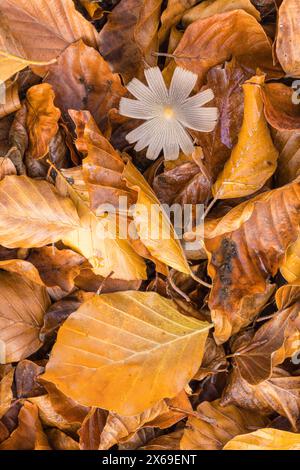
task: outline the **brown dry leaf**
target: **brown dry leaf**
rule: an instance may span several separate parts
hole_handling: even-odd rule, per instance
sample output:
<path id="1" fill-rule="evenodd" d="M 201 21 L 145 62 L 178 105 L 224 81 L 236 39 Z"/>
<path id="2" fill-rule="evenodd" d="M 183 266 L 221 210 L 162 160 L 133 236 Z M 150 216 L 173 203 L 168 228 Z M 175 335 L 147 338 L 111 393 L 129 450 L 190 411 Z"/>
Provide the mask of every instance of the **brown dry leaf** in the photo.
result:
<path id="1" fill-rule="evenodd" d="M 108 414 L 108 412 L 99 408 L 91 408 L 89 412 L 83 422 L 81 427 L 78 432 L 80 439 L 80 450 L 98 450 L 102 432 L 105 426 Z"/>
<path id="2" fill-rule="evenodd" d="M 95 20 L 99 20 L 103 15 L 104 13 L 102 8 L 97 0 L 80 0 L 80 2 L 84 8 L 85 8 L 89 15 L 91 19 Z"/>
<path id="3" fill-rule="evenodd" d="M 41 421 L 45 427 L 54 427 L 66 432 L 71 433 L 76 433 L 80 426 L 80 422 L 72 421 L 67 419 L 56 410 L 51 402 L 49 395 L 41 395 L 43 396 L 32 397 L 28 400 L 35 405 L 36 405 L 39 411 L 39 414 Z"/>
<path id="4" fill-rule="evenodd" d="M 120 73 L 126 84 L 134 77 L 138 77 L 143 78 L 143 70 L 147 63 L 152 66 L 156 65 L 156 58 L 151 55 L 152 51 L 156 51 L 157 47 L 157 34 L 160 14 L 161 0 L 121 0 L 109 15 L 107 22 L 99 34 L 100 52 L 110 65 L 114 72 Z"/>
<path id="5" fill-rule="evenodd" d="M 205 350 L 201 365 L 201 366 L 194 377 L 194 380 L 202 380 L 208 376 L 217 373 L 219 369 L 226 370 L 227 362 L 225 356 L 225 352 L 223 346 L 217 346 L 213 338 L 208 337 L 205 346 Z"/>
<path id="6" fill-rule="evenodd" d="M 185 13 L 182 19 L 184 26 L 188 25 L 199 19 L 203 19 L 216 14 L 224 13 L 230 11 L 241 9 L 253 16 L 256 20 L 260 21 L 260 14 L 253 4 L 250 0 L 206 0 L 195 6 L 189 10 Z"/>
<path id="7" fill-rule="evenodd" d="M 140 430 L 153 427 L 157 427 L 163 429 L 170 427 L 185 417 L 186 414 L 173 411 L 169 407 L 170 405 L 174 407 L 183 403 L 184 403 L 183 407 L 189 407 L 188 411 L 192 410 L 187 398 L 184 400 L 175 397 L 173 400 L 163 400 L 159 402 L 152 407 L 135 416 L 123 416 L 113 412 L 109 413 L 104 427 L 101 434 L 98 448 L 101 450 L 108 450 L 116 444 L 123 444 L 131 440 L 132 437 Z"/>
<path id="8" fill-rule="evenodd" d="M 13 399 L 13 393 L 12 389 L 14 378 L 14 368 L 10 368 L 5 375 L 1 377 L 2 374 L 0 374 L 0 419 L 4 416 L 9 409 L 11 405 L 11 403 Z"/>
<path id="9" fill-rule="evenodd" d="M 29 147 L 28 151 L 31 157 L 35 159 L 43 158 L 49 151 L 49 146 L 52 139 L 58 131 L 58 121 L 61 115 L 60 110 L 54 106 L 54 100 L 55 96 L 52 88 L 49 84 L 45 83 L 43 84 L 35 85 L 29 89 L 26 96 L 27 111 L 27 127 L 29 139 Z"/>
<path id="10" fill-rule="evenodd" d="M 215 198 L 222 199 L 245 197 L 259 190 L 275 171 L 277 164 L 278 152 L 274 146 L 263 111 L 263 102 L 261 97 L 259 85 L 264 84 L 264 75 L 253 77 L 243 85 L 244 95 L 244 118 L 241 130 L 239 134 L 238 141 L 217 180 L 213 186 L 212 191 Z"/>
<path id="11" fill-rule="evenodd" d="M 145 445 L 138 450 L 178 450 L 180 445 L 180 440 L 182 436 L 183 430 L 181 429 L 168 434 L 164 435 L 158 437 L 151 440 Z"/>
<path id="12" fill-rule="evenodd" d="M 287 282 L 292 283 L 300 279 L 300 237 L 298 236 L 297 240 L 287 248 L 283 262 L 280 268 L 280 272 Z"/>
<path id="13" fill-rule="evenodd" d="M 167 7 L 163 12 L 161 18 L 161 26 L 159 30 L 159 42 L 162 43 L 166 38 L 169 32 L 172 27 L 179 23 L 185 12 L 197 3 L 197 0 L 168 0 Z"/>
<path id="14" fill-rule="evenodd" d="M 164 400 L 159 402 L 151 408 L 146 410 L 139 414 L 134 416 L 122 416 L 112 412 L 109 413 L 106 423 L 100 437 L 99 450 L 105 450 L 110 449 L 113 445 L 121 443 L 130 439 L 134 434 L 136 432 L 144 426 L 151 426 L 151 421 L 164 413 L 168 412 L 168 406 Z"/>
<path id="15" fill-rule="evenodd" d="M 46 313 L 44 317 L 44 323 L 42 328 L 40 332 L 40 337 L 41 341 L 46 342 L 55 342 L 57 332 L 61 325 L 66 319 L 69 315 L 78 309 L 82 302 L 86 300 L 94 294 L 81 291 L 77 291 L 67 297 L 64 298 L 53 303 Z"/>
<path id="16" fill-rule="evenodd" d="M 155 66 L 157 63 L 157 58 L 153 54 L 153 52 L 157 52 L 159 46 L 158 41 L 158 29 L 160 22 L 160 15 L 162 3 L 162 0 L 144 0 L 142 4 L 137 22 L 134 29 L 134 38 L 142 54 L 144 68 L 147 66 Z"/>
<path id="17" fill-rule="evenodd" d="M 23 360 L 18 363 L 15 372 L 15 376 L 16 396 L 19 398 L 27 398 L 42 395 L 46 393 L 45 389 L 39 384 L 37 380 L 40 374 L 44 373 L 44 367 L 41 366 L 29 360 Z"/>
<path id="18" fill-rule="evenodd" d="M 244 380 L 236 369 L 231 374 L 229 383 L 224 392 L 221 403 L 224 405 L 232 404 L 247 409 L 267 414 L 275 412 L 282 416 L 284 416 L 288 419 L 295 430 L 297 429 L 296 422 L 299 416 L 300 408 L 300 380 L 299 376 L 292 376 L 287 372 L 282 369 L 274 368 L 272 377 L 256 385 L 251 385 L 245 380 Z"/>
<path id="19" fill-rule="evenodd" d="M 279 186 L 292 182 L 300 173 L 300 131 L 280 131 L 273 128 L 272 133 L 273 141 L 275 146 L 279 152 L 278 166 L 276 174 L 276 181 Z"/>
<path id="20" fill-rule="evenodd" d="M 282 83 L 268 83 L 261 87 L 261 92 L 264 103 L 264 110 L 266 118 L 269 124 L 274 128 L 281 131 L 290 130 L 300 130 L 300 106 L 295 101 L 293 95 L 295 92 L 292 88 L 287 86 Z"/>
<path id="21" fill-rule="evenodd" d="M 0 261 L 0 269 L 8 272 L 17 274 L 21 277 L 25 278 L 32 282 L 44 287 L 45 287 L 45 284 L 41 278 L 38 271 L 33 264 L 29 262 L 22 259 L 16 259 L 12 258 L 7 260 Z"/>
<path id="22" fill-rule="evenodd" d="M 79 275 L 75 278 L 75 286 L 88 292 L 98 292 L 99 289 L 101 289 L 101 293 L 110 293 L 120 291 L 135 290 L 139 290 L 141 286 L 142 282 L 141 280 L 133 281 L 126 281 L 118 279 L 106 278 L 95 274 L 91 269 L 84 265 Z"/>
<path id="23" fill-rule="evenodd" d="M 299 76 L 300 72 L 300 51 L 299 47 L 300 33 L 300 25 L 298 20 L 300 13 L 300 3 L 296 0 L 283 0 L 283 1 L 279 9 L 278 18 L 278 23 L 276 43 L 276 53 L 280 63 L 287 75 L 292 76 Z"/>
<path id="24" fill-rule="evenodd" d="M 17 82 L 8 81 L 4 84 L 5 88 L 5 96 L 3 97 L 4 104 L 0 98 L 0 119 L 10 114 L 16 112 L 19 108 L 20 110 L 21 105 L 19 97 L 19 87 Z"/>
<path id="25" fill-rule="evenodd" d="M 31 251 L 27 261 L 33 264 L 37 269 L 42 279 L 46 286 L 51 287 L 59 286 L 65 293 L 69 293 L 74 287 L 74 279 L 80 274 L 80 267 L 86 259 L 71 250 L 59 250 L 54 247 L 45 247 L 47 246 Z"/>
<path id="26" fill-rule="evenodd" d="M 277 312 L 270 320 L 260 327 L 251 340 L 245 341 L 239 344 L 238 348 L 234 349 L 234 362 L 242 377 L 252 385 L 256 385 L 265 380 L 271 377 L 274 366 L 283 363 L 286 358 L 290 357 L 300 349 L 300 303 L 296 302 L 291 306 L 282 311 Z"/>
<path id="27" fill-rule="evenodd" d="M 271 43 L 263 29 L 254 17 L 242 10 L 236 10 L 230 12 L 217 15 L 196 21 L 187 28 L 179 44 L 174 53 L 177 65 L 178 65 L 199 74 L 199 82 L 203 83 L 207 73 L 211 68 L 228 60 L 233 56 L 237 57 L 240 63 L 247 67 L 255 73 L 257 66 L 271 77 L 280 75 L 280 71 L 273 66 Z"/>
<path id="28" fill-rule="evenodd" d="M 251 322 L 261 307 L 272 293 L 272 289 L 268 282 L 269 276 L 274 276 L 284 261 L 284 254 L 289 245 L 295 241 L 298 235 L 300 183 L 291 184 L 262 194 L 236 207 L 220 220 L 215 220 L 211 232 L 207 231 L 205 243 L 209 256 L 208 272 L 213 281 L 209 304 L 215 327 L 215 337 L 218 342 L 224 342 L 232 335 Z"/>
<path id="29" fill-rule="evenodd" d="M 5 157 L 0 157 L 0 181 L 4 179 L 6 177 L 4 176 L 12 175 L 16 175 L 16 169 L 14 165 L 10 159 Z"/>
<path id="30" fill-rule="evenodd" d="M 70 109 L 83 110 L 81 109 L 89 110 L 102 130 L 106 129 L 108 121 L 108 113 L 110 109 L 118 107 L 120 98 L 125 94 L 126 90 L 122 85 L 119 75 L 112 73 L 108 64 L 97 51 L 80 40 L 80 41 L 70 45 L 59 57 L 57 63 L 51 66 L 47 75 L 45 81 L 51 85 L 55 93 L 55 103 L 61 110 L 65 119 L 69 119 L 68 110 Z"/>
<path id="31" fill-rule="evenodd" d="M 267 450 L 275 451 L 282 450 L 300 450 L 300 434 L 293 433 L 276 429 L 264 428 L 251 433 L 237 436 L 232 439 L 224 446 L 223 450 L 260 450 L 258 451 Z"/>
<path id="32" fill-rule="evenodd" d="M 210 178 L 205 173 L 203 165 L 199 165 L 197 160 L 195 161 L 191 156 L 183 159 L 181 156 L 175 161 L 176 165 L 172 169 L 167 168 L 161 173 L 155 176 L 152 185 L 156 195 L 162 204 L 167 204 L 170 206 L 177 203 L 182 205 L 187 204 L 199 204 L 204 203 L 209 199 L 211 185 Z M 202 157 L 202 151 L 200 147 L 196 150 L 200 155 L 200 161 Z"/>
<path id="33" fill-rule="evenodd" d="M 9 133 L 14 117 L 13 115 L 9 115 L 4 118 L 0 119 L 0 155 L 3 159 L 9 150 L 10 146 L 9 145 Z"/>
<path id="34" fill-rule="evenodd" d="M 221 450 L 226 443 L 235 436 L 240 434 L 249 432 L 251 430 L 266 426 L 269 420 L 257 413 L 243 409 L 233 405 L 223 406 L 220 405 L 220 399 L 209 403 L 206 401 L 200 404 L 197 409 L 194 416 L 189 417 L 189 418 L 180 443 L 181 450 Z"/>
<path id="35" fill-rule="evenodd" d="M 230 157 L 231 151 L 237 142 L 238 136 L 243 120 L 244 101 L 242 85 L 246 80 L 250 78 L 251 74 L 234 59 L 225 63 L 224 67 L 220 66 L 216 66 L 209 71 L 207 75 L 207 86 L 213 90 L 215 98 L 214 104 L 219 110 L 219 119 L 214 131 L 210 133 L 192 132 L 193 136 L 198 144 L 202 147 L 204 156 L 204 164 L 214 183 L 228 158 Z"/>
<path id="36" fill-rule="evenodd" d="M 27 173 L 25 167 L 23 163 L 23 158 L 28 145 L 28 137 L 26 128 L 26 124 L 27 108 L 24 102 L 19 110 L 15 113 L 13 121 L 9 131 L 9 150 L 5 156 L 11 160 L 15 166 L 18 174 L 22 175 Z"/>
<path id="37" fill-rule="evenodd" d="M 21 360 L 29 356 L 39 349 L 42 343 L 39 338 L 39 333 L 43 323 L 43 317 L 50 303 L 46 288 L 28 280 L 24 279 L 18 275 L 4 272 L 0 272 L 0 289 L 2 299 L 0 317 L 0 346 L 1 358 L 0 363 L 4 364 Z"/>
<path id="38" fill-rule="evenodd" d="M 43 379 L 52 382 L 64 393 L 87 406 L 96 406 L 130 416 L 140 413 L 154 405 L 163 398 L 173 397 L 180 392 L 197 371 L 203 355 L 205 342 L 210 325 L 182 315 L 177 310 L 174 303 L 155 293 L 131 292 L 107 294 L 96 296 L 84 304 L 68 318 L 61 328 Z M 169 380 L 170 374 L 177 377 L 175 382 Z M 76 388 L 72 379 L 72 375 L 76 375 Z M 70 377 L 67 381 L 63 378 L 67 373 Z"/>
<path id="39" fill-rule="evenodd" d="M 34 405 L 26 401 L 19 412 L 18 421 L 18 426 L 12 433 L 9 438 L 0 444 L 0 450 L 51 450 L 46 436 L 43 430 L 39 419 L 38 408 Z"/>
<path id="40" fill-rule="evenodd" d="M 44 246 L 49 243 L 53 243 L 61 239 L 69 232 L 75 229 L 80 225 L 78 216 L 75 207 L 69 199 L 60 196 L 52 185 L 44 181 L 33 180 L 25 176 L 7 176 L 0 183 L 1 220 L 0 231 L 0 243 L 9 248 L 20 247 L 24 248 Z"/>
<path id="41" fill-rule="evenodd" d="M 79 445 L 79 443 L 65 433 L 55 428 L 50 428 L 45 430 L 45 432 L 52 449 L 54 450 L 63 451 L 76 451 L 80 450 Z"/>
<path id="42" fill-rule="evenodd" d="M 45 0 L 2 0 L 0 8 L 0 49 L 1 53 L 0 68 L 0 76 L 3 81 L 27 66 L 36 62 L 45 65 L 55 58 L 70 44 L 81 38 L 89 45 L 97 48 L 98 42 L 96 29 L 76 10 L 72 0 L 53 0 L 49 2 Z"/>

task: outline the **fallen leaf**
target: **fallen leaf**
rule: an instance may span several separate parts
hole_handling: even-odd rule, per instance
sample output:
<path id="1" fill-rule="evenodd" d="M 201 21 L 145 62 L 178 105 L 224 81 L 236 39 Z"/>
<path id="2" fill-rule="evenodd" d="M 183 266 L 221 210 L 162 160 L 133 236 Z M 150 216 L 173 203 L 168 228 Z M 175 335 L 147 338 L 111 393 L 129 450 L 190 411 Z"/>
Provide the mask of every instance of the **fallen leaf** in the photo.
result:
<path id="1" fill-rule="evenodd" d="M 269 415 L 274 412 L 286 417 L 290 422 L 294 429 L 296 429 L 296 421 L 299 416 L 300 406 L 300 380 L 298 376 L 290 376 L 288 372 L 284 371 L 283 369 L 275 368 L 272 377 L 256 385 L 251 385 L 245 380 L 241 376 L 237 370 L 232 372 L 229 383 L 224 392 L 221 403 L 224 405 L 232 404 L 247 409 L 252 410 L 257 413 L 258 411 Z"/>
<path id="2" fill-rule="evenodd" d="M 14 378 L 14 370 L 12 367 L 2 378 L 0 375 L 0 419 L 4 416 L 9 409 L 11 405 L 11 403 L 13 399 L 13 393 L 12 389 Z"/>
<path id="3" fill-rule="evenodd" d="M 105 426 L 108 414 L 108 412 L 99 408 L 91 408 L 89 412 L 83 422 L 78 432 L 80 439 L 80 450 L 98 450 L 100 442 L 102 432 Z"/>
<path id="4" fill-rule="evenodd" d="M 37 65 L 45 65 L 55 58 L 70 44 L 81 38 L 89 45 L 97 48 L 97 33 L 92 24 L 85 20 L 83 16 L 76 10 L 72 0 L 54 0 L 49 3 L 45 0 L 2 0 L 0 10 L 1 15 L 0 32 L 0 47 L 2 58 L 0 62 L 0 76 L 3 81 L 30 64 Z M 42 60 L 42 64 L 33 64 Z"/>
<path id="5" fill-rule="evenodd" d="M 39 384 L 37 380 L 40 374 L 44 373 L 44 367 L 41 366 L 31 361 L 26 359 L 19 362 L 16 368 L 15 372 L 15 376 L 16 396 L 19 398 L 28 398 L 36 396 L 44 395 L 46 392 L 44 388 Z"/>
<path id="6" fill-rule="evenodd" d="M 18 426 L 12 433 L 9 438 L 0 444 L 0 450 L 51 450 L 46 436 L 43 431 L 39 418 L 38 408 L 34 405 L 26 401 L 19 412 L 18 421 Z"/>
<path id="7" fill-rule="evenodd" d="M 10 159 L 5 157 L 0 157 L 0 180 L 2 180 L 6 177 L 4 176 L 12 175 L 16 175 L 16 169 L 14 165 Z"/>
<path id="8" fill-rule="evenodd" d="M 57 63 L 51 66 L 47 75 L 45 81 L 51 85 L 55 94 L 55 105 L 59 107 L 63 114 L 65 120 L 69 120 L 68 109 L 80 110 L 84 109 L 90 111 L 97 123 L 103 131 L 106 129 L 108 121 L 108 111 L 112 108 L 117 108 L 121 97 L 125 94 L 126 90 L 121 83 L 120 77 L 112 72 L 108 64 L 98 52 L 93 48 L 88 46 L 81 40 L 70 45 L 59 57 Z"/>
<path id="9" fill-rule="evenodd" d="M 27 109 L 25 104 L 23 103 L 20 109 L 16 113 L 9 132 L 9 149 L 5 156 L 11 160 L 15 166 L 18 174 L 22 175 L 26 173 L 24 164 L 23 163 L 23 158 L 28 145 L 28 137 L 26 127 L 26 123 Z"/>
<path id="10" fill-rule="evenodd" d="M 210 133 L 192 132 L 193 136 L 198 144 L 202 147 L 204 156 L 204 164 L 209 174 L 214 182 L 230 156 L 233 148 L 236 144 L 238 139 L 238 135 L 242 125 L 244 106 L 244 101 L 242 85 L 246 80 L 250 78 L 251 74 L 234 59 L 229 62 L 226 62 L 224 66 L 217 66 L 209 70 L 207 74 L 207 86 L 213 90 L 215 98 L 215 105 L 219 111 L 219 119 L 214 131 Z"/>
<path id="11" fill-rule="evenodd" d="M 293 433 L 269 428 L 264 428 L 248 434 L 236 436 L 224 446 L 223 450 L 260 450 L 258 451 L 267 450 L 300 450 L 300 434 Z"/>
<path id="12" fill-rule="evenodd" d="M 299 47 L 300 31 L 299 22 L 295 19 L 298 18 L 300 13 L 300 6 L 298 0 L 283 0 L 278 13 L 278 23 L 276 43 L 276 54 L 281 65 L 288 76 L 299 76 L 300 72 L 300 52 Z"/>
<path id="13" fill-rule="evenodd" d="M 271 294 L 272 289 L 268 282 L 269 276 L 274 276 L 283 262 L 285 252 L 289 245 L 295 241 L 298 235 L 299 199 L 299 182 L 291 184 L 262 194 L 234 208 L 216 224 L 211 233 L 206 233 L 205 245 L 209 255 L 209 261 L 208 272 L 213 280 L 213 287 L 211 291 L 209 304 L 215 327 L 215 337 L 218 342 L 224 342 L 233 334 L 239 331 L 241 327 L 248 325 Z"/>
<path id="14" fill-rule="evenodd" d="M 278 153 L 273 143 L 263 111 L 263 102 L 260 93 L 259 85 L 264 84 L 264 75 L 253 77 L 243 85 L 244 95 L 244 118 L 241 130 L 239 134 L 238 141 L 217 180 L 213 186 L 212 191 L 215 198 L 222 199 L 234 198 L 247 196 L 259 190 L 275 171 L 277 164 Z"/>
<path id="15" fill-rule="evenodd" d="M 280 131 L 273 128 L 272 133 L 273 141 L 275 146 L 279 152 L 278 166 L 276 176 L 276 180 L 279 186 L 282 186 L 291 182 L 300 174 L 300 131 Z"/>
<path id="16" fill-rule="evenodd" d="M 50 428 L 45 431 L 49 442 L 53 450 L 59 450 L 57 451 L 63 450 L 72 451 L 76 451 L 80 450 L 79 445 L 79 443 L 65 433 L 55 428 Z"/>
<path id="17" fill-rule="evenodd" d="M 0 102 L 0 118 L 6 117 L 5 116 L 15 112 L 19 109 L 20 109 L 21 105 L 19 97 L 19 90 L 18 83 L 16 82 L 8 81 L 4 84 L 5 88 L 5 95 L 3 98 L 3 103 L 1 99 Z"/>
<path id="18" fill-rule="evenodd" d="M 300 130 L 300 108 L 293 98 L 294 91 L 293 88 L 287 86 L 281 83 L 268 83 L 261 87 L 261 92 L 264 103 L 264 110 L 267 122 L 275 129 L 283 131 L 288 130 Z"/>
<path id="19" fill-rule="evenodd" d="M 151 440 L 145 445 L 142 447 L 140 447 L 140 450 L 178 450 L 180 444 L 180 440 L 182 436 L 183 430 L 181 429 L 168 434 L 164 435 L 158 437 Z"/>
<path id="20" fill-rule="evenodd" d="M 59 109 L 54 106 L 54 100 L 55 96 L 51 86 L 46 83 L 31 87 L 28 91 L 26 96 L 27 110 L 28 108 L 27 119 L 27 125 L 29 140 L 29 148 L 28 150 L 32 158 L 39 159 L 44 157 L 49 151 L 49 146 L 52 139 L 58 131 L 58 121 L 61 115 Z"/>
<path id="21" fill-rule="evenodd" d="M 126 181 L 128 188 L 136 190 L 138 195 L 136 204 L 133 211 L 133 217 L 137 232 L 141 241 L 154 258 L 171 267 L 179 271 L 187 274 L 191 273 L 191 271 L 180 243 L 176 236 L 173 228 L 168 217 L 160 205 L 158 200 L 147 182 L 134 166 L 128 161 L 124 171 L 123 176 Z M 156 226 L 153 225 L 153 221 L 156 221 Z"/>
<path id="22" fill-rule="evenodd" d="M 196 372 L 202 357 L 209 324 L 184 316 L 178 312 L 173 302 L 153 293 L 133 292 L 98 295 L 81 306 L 78 311 L 70 316 L 59 331 L 58 338 L 44 376 L 44 380 L 52 382 L 62 391 L 85 405 L 99 407 L 125 415 L 133 415 L 142 412 L 164 398 L 173 397 L 180 392 Z M 63 379 L 64 374 L 76 375 L 76 388 L 73 387 L 73 381 Z M 168 378 L 170 373 L 177 377 L 176 382 L 170 382 Z M 118 345 L 118 337 L 123 343 L 126 339 L 126 347 Z"/>
<path id="23" fill-rule="evenodd" d="M 185 13 L 182 19 L 183 24 L 186 26 L 190 24 L 199 19 L 203 19 L 218 14 L 240 9 L 243 10 L 254 17 L 256 20 L 260 21 L 260 14 L 250 0 L 207 0 L 195 6 L 189 10 Z"/>
<path id="24" fill-rule="evenodd" d="M 233 56 L 237 57 L 239 62 L 243 65 L 250 68 L 255 74 L 257 66 L 271 77 L 280 75 L 280 71 L 273 66 L 271 47 L 270 41 L 261 26 L 254 17 L 242 10 L 236 10 L 229 12 L 215 15 L 205 19 L 199 19 L 188 26 L 174 54 L 177 65 L 188 69 L 199 75 L 199 83 L 203 83 L 207 73 L 211 68 L 228 60 Z"/>
<path id="25" fill-rule="evenodd" d="M 221 406 L 219 399 L 210 403 L 206 401 L 200 404 L 197 409 L 194 416 L 188 418 L 187 426 L 184 431 L 180 444 L 181 450 L 221 450 L 225 444 L 235 436 L 239 434 L 246 433 L 251 430 L 266 426 L 269 420 L 255 412 L 246 410 L 233 405 Z"/>
<path id="26" fill-rule="evenodd" d="M 170 207 L 173 204 L 181 204 L 184 208 L 184 204 L 200 204 L 205 202 L 209 199 L 211 185 L 210 180 L 201 167 L 191 158 L 180 163 L 180 158 L 175 162 L 178 163 L 173 169 L 166 169 L 161 173 L 155 176 L 154 180 L 152 185 L 156 195 L 162 204 L 168 204 Z"/>
<path id="27" fill-rule="evenodd" d="M 102 7 L 98 4 L 101 3 L 94 0 L 80 0 L 80 2 L 84 8 L 85 8 L 89 15 L 91 19 L 96 20 L 97 20 L 101 19 L 104 13 Z"/>
<path id="28" fill-rule="evenodd" d="M 298 236 L 297 240 L 289 246 L 287 250 L 282 264 L 280 268 L 280 272 L 287 282 L 292 283 L 296 281 L 300 278 L 300 237 Z"/>
<path id="29" fill-rule="evenodd" d="M 32 250 L 27 260 L 29 262 L 33 264 L 37 269 L 42 279 L 46 286 L 51 287 L 59 286 L 65 293 L 69 293 L 74 287 L 74 279 L 80 272 L 80 266 L 84 263 L 84 258 L 71 250 L 59 250 L 54 247 L 43 247 L 38 249 Z"/>
<path id="30" fill-rule="evenodd" d="M 198 2 L 195 0 L 168 0 L 167 7 L 163 12 L 161 18 L 161 25 L 159 31 L 159 42 L 162 43 L 166 38 L 169 32 L 172 27 L 179 23 L 185 12 Z"/>
<path id="31" fill-rule="evenodd" d="M 2 301 L 0 319 L 1 328 L 0 333 L 1 356 L 0 363 L 8 363 L 18 361 L 29 356 L 39 349 L 42 343 L 39 338 L 39 332 L 42 326 L 45 312 L 50 305 L 50 301 L 45 287 L 40 286 L 15 274 L 0 272 L 0 288 L 2 297 Z"/>
<path id="32" fill-rule="evenodd" d="M 0 229 L 0 243 L 8 248 L 21 247 L 26 248 L 43 246 L 49 243 L 53 243 L 61 239 L 69 232 L 79 226 L 79 219 L 75 207 L 69 199 L 60 196 L 52 185 L 44 181 L 33 180 L 25 176 L 7 176 L 0 183 L 1 220 Z"/>
<path id="33" fill-rule="evenodd" d="M 151 55 L 152 51 L 156 51 L 157 35 L 161 3 L 161 0 L 121 0 L 109 15 L 107 22 L 99 34 L 100 52 L 110 65 L 113 71 L 121 74 L 126 84 L 134 77 L 143 77 L 143 71 L 146 62 L 152 66 L 156 65 L 156 58 Z"/>
<path id="34" fill-rule="evenodd" d="M 282 311 L 275 313 L 273 317 L 258 329 L 251 340 L 240 344 L 237 349 L 234 349 L 234 363 L 243 378 L 252 385 L 256 385 L 271 377 L 274 366 L 283 363 L 286 358 L 290 357 L 298 351 L 300 347 L 300 316 L 299 311 L 300 303 L 296 302 L 291 306 Z"/>

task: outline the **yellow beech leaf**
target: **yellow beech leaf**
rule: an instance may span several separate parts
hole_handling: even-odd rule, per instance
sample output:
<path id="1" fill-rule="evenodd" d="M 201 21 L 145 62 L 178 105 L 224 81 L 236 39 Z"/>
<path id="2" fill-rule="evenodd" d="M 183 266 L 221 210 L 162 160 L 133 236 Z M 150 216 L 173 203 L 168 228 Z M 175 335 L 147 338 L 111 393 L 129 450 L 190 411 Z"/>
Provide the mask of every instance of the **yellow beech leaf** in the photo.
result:
<path id="1" fill-rule="evenodd" d="M 290 283 L 300 279 L 300 236 L 298 236 L 297 240 L 287 249 L 283 263 L 280 269 L 281 273 L 286 280 Z"/>
<path id="2" fill-rule="evenodd" d="M 1 298 L 0 315 L 0 364 L 2 364 L 19 361 L 29 356 L 39 349 L 42 343 L 39 338 L 39 333 L 43 323 L 44 314 L 50 305 L 50 300 L 45 287 L 43 287 L 16 274 L 4 272 L 0 272 L 0 294 Z"/>
<path id="3" fill-rule="evenodd" d="M 154 258 L 175 269 L 189 275 L 191 271 L 180 243 L 168 218 L 151 188 L 139 171 L 128 161 L 123 174 L 129 188 L 136 190 L 138 194 L 137 202 L 134 209 L 133 216 L 138 234 L 142 242 L 146 247 Z"/>
<path id="4" fill-rule="evenodd" d="M 162 399 L 176 396 L 194 376 L 201 363 L 210 324 L 180 314 L 173 302 L 153 292 L 144 292 L 129 291 L 95 296 L 86 302 L 74 313 L 70 315 L 59 331 L 57 340 L 48 363 L 43 379 L 56 385 L 59 390 L 81 404 L 107 409 L 126 416 L 140 413 L 154 405 Z"/>
<path id="5" fill-rule="evenodd" d="M 93 268 L 95 274 L 105 277 L 109 276 L 115 279 L 130 280 L 147 279 L 145 262 L 134 250 L 127 239 L 121 239 L 115 236 L 115 218 L 109 214 L 105 217 L 97 217 L 90 209 L 86 203 L 82 202 L 76 194 L 71 191 L 70 195 L 76 205 L 80 219 L 80 226 L 75 230 L 67 234 L 63 239 L 64 244 L 65 244 L 88 259 Z"/>
<path id="6" fill-rule="evenodd" d="M 56 58 L 49 61 L 39 61 L 27 60 L 24 58 L 11 54 L 4 50 L 0 50 L 0 80 L 5 81 L 14 75 L 30 65 L 38 67 L 43 67 L 47 65 L 50 65 L 56 62 Z"/>
<path id="7" fill-rule="evenodd" d="M 269 428 L 264 428 L 251 433 L 237 436 L 231 440 L 224 446 L 223 450 L 294 450 L 300 450 L 300 434 Z"/>
<path id="8" fill-rule="evenodd" d="M 26 176 L 6 176 L 0 183 L 0 244 L 9 248 L 23 248 L 40 247 L 51 243 L 55 243 L 68 233 L 79 226 L 79 219 L 75 207 L 69 198 L 61 197 L 53 186 L 46 181 L 34 180 Z"/>
<path id="9" fill-rule="evenodd" d="M 213 194 L 216 199 L 222 199 L 244 197 L 253 193 L 261 188 L 264 184 L 272 175 L 276 169 L 277 164 L 278 152 L 274 146 L 264 114 L 263 105 L 259 85 L 264 84 L 264 75 L 253 77 L 243 85 L 244 93 L 244 118 L 241 130 L 239 134 L 238 141 L 217 180 L 213 187 Z"/>
<path id="10" fill-rule="evenodd" d="M 27 126 L 29 137 L 29 147 L 28 151 L 31 157 L 36 159 L 43 158 L 49 151 L 49 144 L 58 131 L 58 121 L 61 115 L 60 110 L 54 106 L 54 100 L 55 96 L 51 85 L 44 83 L 31 87 L 28 91 L 26 96 L 27 100 Z"/>

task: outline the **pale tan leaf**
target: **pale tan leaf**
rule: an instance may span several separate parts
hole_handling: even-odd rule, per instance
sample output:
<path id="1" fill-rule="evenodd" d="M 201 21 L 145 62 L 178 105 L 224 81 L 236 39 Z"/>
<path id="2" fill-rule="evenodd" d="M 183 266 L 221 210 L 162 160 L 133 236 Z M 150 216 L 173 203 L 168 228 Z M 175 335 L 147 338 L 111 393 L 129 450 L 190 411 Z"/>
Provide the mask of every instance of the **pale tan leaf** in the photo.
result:
<path id="1" fill-rule="evenodd" d="M 300 31 L 299 17 L 300 13 L 300 5 L 298 0 L 283 0 L 283 1 L 279 9 L 278 28 L 276 44 L 276 54 L 286 74 L 297 77 L 300 73 L 300 47 L 299 49 Z"/>
<path id="2" fill-rule="evenodd" d="M 185 26 L 190 24 L 195 21 L 199 19 L 203 19 L 216 14 L 224 13 L 230 11 L 241 9 L 245 11 L 251 15 L 259 21 L 260 21 L 260 14 L 258 10 L 253 5 L 250 0 L 206 0 L 195 6 L 186 12 L 183 16 L 182 21 Z"/>
<path id="3" fill-rule="evenodd" d="M 284 450 L 300 450 L 300 434 L 269 428 L 264 428 L 251 433 L 237 436 L 232 439 L 224 446 L 223 450 L 260 450 L 258 451 L 267 450 L 275 451 Z"/>
<path id="4" fill-rule="evenodd" d="M 45 288 L 16 274 L 4 272 L 0 272 L 0 291 L 2 300 L 0 308 L 0 363 L 8 363 L 18 361 L 29 356 L 39 349 L 42 343 L 39 338 L 39 333 L 43 323 L 44 314 L 50 305 L 50 300 Z"/>
<path id="5" fill-rule="evenodd" d="M 80 226 L 79 219 L 75 207 L 70 199 L 66 198 L 60 196 L 52 185 L 45 181 L 34 180 L 25 176 L 7 176 L 0 183 L 0 243 L 9 248 L 21 248 L 37 247 L 56 242 L 65 236 L 69 232 Z"/>

